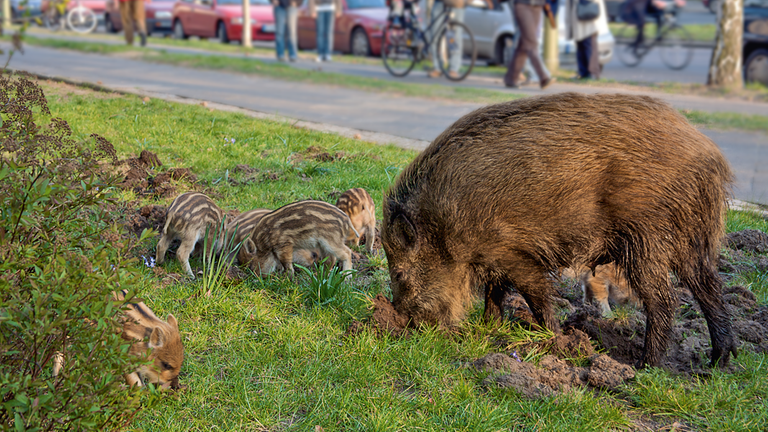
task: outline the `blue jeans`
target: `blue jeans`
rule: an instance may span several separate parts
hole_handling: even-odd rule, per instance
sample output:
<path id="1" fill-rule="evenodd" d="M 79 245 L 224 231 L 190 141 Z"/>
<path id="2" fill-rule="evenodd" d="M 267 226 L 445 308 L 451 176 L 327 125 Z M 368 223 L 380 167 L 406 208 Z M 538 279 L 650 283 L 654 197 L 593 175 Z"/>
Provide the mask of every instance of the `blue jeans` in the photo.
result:
<path id="1" fill-rule="evenodd" d="M 331 53 L 333 50 L 333 43 L 335 15 L 335 11 L 317 11 L 316 26 L 317 52 L 319 57 L 324 58 L 330 57 Z"/>
<path id="2" fill-rule="evenodd" d="M 275 39 L 276 53 L 278 58 L 284 58 L 285 47 L 287 46 L 289 58 L 294 59 L 297 57 L 297 39 L 296 35 L 297 21 L 297 9 L 293 6 L 285 7 L 279 6 L 275 6 L 273 10 L 275 22 Z"/>

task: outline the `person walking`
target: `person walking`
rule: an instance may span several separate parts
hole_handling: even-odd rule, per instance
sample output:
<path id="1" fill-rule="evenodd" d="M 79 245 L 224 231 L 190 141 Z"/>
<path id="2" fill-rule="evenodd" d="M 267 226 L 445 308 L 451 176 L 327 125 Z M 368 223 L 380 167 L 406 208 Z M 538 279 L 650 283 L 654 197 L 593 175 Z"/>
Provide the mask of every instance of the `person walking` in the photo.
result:
<path id="1" fill-rule="evenodd" d="M 297 58 L 297 9 L 300 4 L 300 0 L 272 0 L 275 26 L 275 42 L 277 61 L 285 61 L 285 52 L 287 47 L 288 54 L 288 58 L 291 62 L 295 62 Z"/>
<path id="2" fill-rule="evenodd" d="M 599 53 L 597 40 L 599 31 L 598 23 L 605 15 L 605 6 L 603 0 L 592 0 L 599 4 L 600 13 L 595 19 L 587 21 L 579 20 L 576 11 L 579 0 L 567 0 L 566 9 L 566 39 L 576 41 L 577 79 L 599 79 L 600 75 Z"/>
<path id="3" fill-rule="evenodd" d="M 308 4 L 311 17 L 317 20 L 316 21 L 317 62 L 326 61 L 331 61 L 331 54 L 333 50 L 334 40 L 334 26 L 335 18 L 340 16 L 342 12 L 341 0 L 309 0 Z"/>
<path id="4" fill-rule="evenodd" d="M 526 61 L 529 59 L 539 79 L 539 84 L 541 89 L 548 87 L 555 79 L 545 70 L 539 53 L 538 40 L 538 30 L 542 17 L 545 0 L 514 0 L 513 15 L 516 27 L 519 31 L 519 41 L 508 66 L 504 80 L 505 86 L 518 89 L 520 76 Z"/>
<path id="5" fill-rule="evenodd" d="M 136 30 L 140 38 L 140 42 L 141 46 L 146 46 L 146 41 L 147 35 L 145 17 L 145 6 L 143 0 L 119 0 L 119 6 L 124 33 L 124 35 L 127 45 L 133 45 L 134 37 L 134 31 Z"/>

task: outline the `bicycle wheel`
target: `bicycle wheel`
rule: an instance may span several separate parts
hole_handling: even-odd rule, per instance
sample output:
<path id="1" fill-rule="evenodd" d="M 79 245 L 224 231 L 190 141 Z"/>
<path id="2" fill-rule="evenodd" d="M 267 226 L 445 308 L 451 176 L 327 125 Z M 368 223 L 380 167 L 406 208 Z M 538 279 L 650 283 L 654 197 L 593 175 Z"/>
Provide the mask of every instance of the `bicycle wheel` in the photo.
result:
<path id="1" fill-rule="evenodd" d="M 44 24 L 46 28 L 53 31 L 57 31 L 61 28 L 64 21 L 62 17 L 58 12 L 53 4 L 50 4 L 49 7 L 43 15 L 42 19 Z"/>
<path id="2" fill-rule="evenodd" d="M 674 70 L 679 70 L 688 66 L 692 59 L 693 55 L 693 49 L 691 45 L 692 38 L 686 29 L 680 26 L 675 26 L 669 28 L 663 32 L 661 44 L 659 48 L 662 60 L 667 67 Z"/>
<path id="3" fill-rule="evenodd" d="M 393 75 L 399 77 L 404 77 L 411 71 L 416 63 L 417 57 L 417 49 L 414 45 L 412 38 L 409 35 L 410 30 L 394 27 L 389 23 L 383 34 L 381 54 L 385 68 Z"/>
<path id="4" fill-rule="evenodd" d="M 445 77 L 453 81 L 460 81 L 467 77 L 472 70 L 475 64 L 477 52 L 473 34 L 465 24 L 457 21 L 449 21 L 440 32 L 436 46 L 438 54 L 438 64 Z M 450 64 L 455 61 L 458 64 Z"/>
<path id="5" fill-rule="evenodd" d="M 82 6 L 78 6 L 69 11 L 67 15 L 67 23 L 70 29 L 79 33 L 91 33 L 96 27 L 98 21 L 94 13 L 91 9 Z"/>
<path id="6" fill-rule="evenodd" d="M 616 50 L 620 61 L 625 65 L 629 67 L 635 67 L 641 62 L 646 48 L 642 45 L 636 49 L 635 47 L 635 43 L 637 35 L 637 28 L 633 25 L 626 24 L 618 30 L 616 34 L 616 39 L 617 43 Z"/>

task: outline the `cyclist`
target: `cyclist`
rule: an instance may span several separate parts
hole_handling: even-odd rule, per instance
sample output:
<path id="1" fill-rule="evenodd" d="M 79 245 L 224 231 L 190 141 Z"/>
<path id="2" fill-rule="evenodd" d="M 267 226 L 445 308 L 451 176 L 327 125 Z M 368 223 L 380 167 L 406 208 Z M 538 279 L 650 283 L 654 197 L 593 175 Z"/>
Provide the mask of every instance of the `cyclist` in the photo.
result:
<path id="1" fill-rule="evenodd" d="M 444 10 L 446 6 L 453 8 L 453 14 L 451 18 L 455 21 L 463 23 L 464 17 L 464 8 L 466 4 L 466 0 L 436 0 L 431 14 L 431 20 L 437 19 Z M 452 50 L 449 62 L 449 75 L 454 78 L 459 76 L 458 72 L 461 65 L 463 50 L 463 46 L 462 42 L 463 36 L 463 32 L 461 28 L 457 28 L 453 34 L 457 41 L 458 49 Z M 429 77 L 435 78 L 441 76 L 442 72 L 438 69 L 438 44 L 434 44 L 432 48 L 432 57 L 433 69 L 428 74 Z M 494 10 L 494 5 L 493 0 L 484 0 L 490 10 Z M 434 30 L 439 31 L 439 29 Z"/>
<path id="2" fill-rule="evenodd" d="M 635 48 L 641 45 L 644 41 L 644 27 L 646 19 L 646 13 L 655 18 L 657 25 L 657 31 L 661 28 L 662 20 L 666 10 L 670 3 L 663 0 L 626 0 L 621 7 L 621 17 L 623 21 L 637 26 L 637 35 L 634 44 Z M 681 8 L 685 5 L 685 0 L 673 0 L 676 7 Z"/>

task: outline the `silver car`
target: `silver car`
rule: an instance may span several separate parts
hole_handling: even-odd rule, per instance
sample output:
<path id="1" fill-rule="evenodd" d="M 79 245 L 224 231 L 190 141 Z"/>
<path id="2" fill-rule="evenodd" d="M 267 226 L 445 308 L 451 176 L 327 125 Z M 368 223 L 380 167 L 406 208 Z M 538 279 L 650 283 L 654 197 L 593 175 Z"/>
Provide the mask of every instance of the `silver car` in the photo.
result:
<path id="1" fill-rule="evenodd" d="M 489 9 L 484 0 L 468 0 L 464 21 L 473 34 L 477 50 L 477 58 L 485 60 L 490 64 L 507 64 L 511 58 L 514 47 L 515 26 L 510 7 L 511 3 L 507 2 L 502 3 L 493 9 Z M 598 44 L 600 64 L 604 65 L 610 61 L 613 55 L 615 41 L 609 29 L 607 15 L 603 13 L 598 21 Z M 565 39 L 565 13 L 559 12 L 565 10 L 565 0 L 561 0 L 558 16 L 560 64 L 575 64 L 575 41 Z"/>

